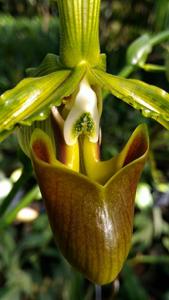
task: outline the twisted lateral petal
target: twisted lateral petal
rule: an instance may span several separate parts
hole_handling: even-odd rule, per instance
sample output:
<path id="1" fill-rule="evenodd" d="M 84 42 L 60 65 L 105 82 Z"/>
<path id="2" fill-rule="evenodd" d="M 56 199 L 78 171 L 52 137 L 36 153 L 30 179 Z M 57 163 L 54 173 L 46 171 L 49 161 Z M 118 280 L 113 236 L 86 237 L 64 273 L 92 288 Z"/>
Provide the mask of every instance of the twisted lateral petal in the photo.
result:
<path id="1" fill-rule="evenodd" d="M 165 91 L 155 86 L 147 84 L 141 81 L 132 79 L 127 79 L 117 76 L 112 75 L 96 69 L 92 69 L 92 73 L 94 76 L 97 83 L 98 84 L 107 90 L 108 90 L 114 95 L 125 102 L 132 106 L 136 109 L 141 110 L 144 116 L 152 118 L 162 124 L 165 128 L 169 129 L 169 94 Z"/>
<path id="2" fill-rule="evenodd" d="M 58 71 L 42 77 L 34 78 L 28 78 L 23 80 L 14 88 L 8 91 L 1 95 L 0 100 L 0 106 L 1 110 L 0 123 L 4 126 L 0 129 L 6 130 L 11 129 L 14 124 L 19 122 L 29 116 L 36 111 L 39 107 L 44 105 L 48 98 L 57 88 L 67 78 L 71 71 Z"/>
<path id="3" fill-rule="evenodd" d="M 35 171 L 46 206 L 51 226 L 58 245 L 63 254 L 69 262 L 86 276 L 90 280 L 99 284 L 105 284 L 110 282 L 115 279 L 120 271 L 129 251 L 133 225 L 134 200 L 137 183 L 147 157 L 148 151 L 148 143 L 147 134 L 142 130 L 137 130 L 134 139 L 132 138 L 128 145 L 128 150 L 124 152 L 123 163 L 120 170 L 111 177 L 105 185 L 101 185 L 85 176 L 70 170 L 54 158 L 51 141 L 45 133 L 34 132 L 31 140 L 32 158 Z"/>
<path id="4" fill-rule="evenodd" d="M 0 142 L 7 135 L 7 131 L 13 129 L 15 125 L 19 124 L 26 125 L 31 125 L 33 121 L 38 121 L 46 119 L 49 114 L 52 105 L 60 105 L 63 98 L 72 94 L 77 87 L 79 83 L 83 77 L 86 71 L 86 65 L 81 65 L 71 71 L 67 70 L 57 71 L 45 76 L 33 78 L 28 78 L 23 80 L 14 88 L 4 93 L 0 98 L 0 108 L 1 112 L 0 117 Z"/>

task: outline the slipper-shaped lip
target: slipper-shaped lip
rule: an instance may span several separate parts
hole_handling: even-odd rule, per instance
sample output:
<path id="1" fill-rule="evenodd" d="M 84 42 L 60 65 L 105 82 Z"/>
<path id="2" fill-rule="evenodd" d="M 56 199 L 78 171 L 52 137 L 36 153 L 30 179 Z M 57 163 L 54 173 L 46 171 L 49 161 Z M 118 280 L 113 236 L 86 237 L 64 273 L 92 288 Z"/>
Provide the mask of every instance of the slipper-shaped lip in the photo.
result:
<path id="1" fill-rule="evenodd" d="M 120 271 L 127 256 L 130 248 L 131 242 L 133 224 L 134 202 L 136 187 L 142 170 L 147 157 L 149 144 L 145 125 L 140 125 L 134 132 L 126 145 L 117 157 L 119 168 L 116 173 L 110 173 L 110 177 L 105 184 L 101 184 L 80 173 L 71 170 L 56 159 L 52 143 L 48 135 L 38 129 L 34 130 L 31 140 L 32 159 L 35 171 L 45 203 L 51 226 L 57 244 L 60 250 L 70 264 L 85 275 L 90 281 L 100 284 L 105 284 L 115 279 Z M 90 236 L 94 236 L 92 242 Z"/>
<path id="2" fill-rule="evenodd" d="M 53 147 L 50 139 L 48 135 L 39 129 L 35 129 L 32 135 L 31 140 L 31 153 L 33 160 L 47 168 L 56 168 L 61 169 L 65 172 L 81 178 L 87 182 L 89 182 L 100 188 L 106 188 L 115 177 L 119 175 L 123 171 L 134 164 L 138 162 L 146 159 L 148 154 L 149 148 L 149 141 L 147 129 L 146 125 L 140 124 L 135 130 L 127 143 L 123 149 L 117 157 L 117 159 L 120 158 L 120 155 L 123 156 L 123 161 L 120 169 L 113 175 L 108 179 L 106 183 L 102 185 L 93 180 L 88 178 L 87 176 L 69 169 L 62 163 L 56 159 Z M 137 151 L 135 150 L 137 145 Z M 125 152 L 125 155 L 122 153 Z"/>

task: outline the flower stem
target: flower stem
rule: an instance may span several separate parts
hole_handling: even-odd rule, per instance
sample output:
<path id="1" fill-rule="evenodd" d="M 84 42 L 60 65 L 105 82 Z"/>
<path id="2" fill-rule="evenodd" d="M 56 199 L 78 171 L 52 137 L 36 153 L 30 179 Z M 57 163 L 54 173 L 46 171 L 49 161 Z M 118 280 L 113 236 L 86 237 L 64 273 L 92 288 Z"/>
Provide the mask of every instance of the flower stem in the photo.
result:
<path id="1" fill-rule="evenodd" d="M 122 67 L 122 69 L 118 74 L 118 76 L 121 76 L 125 78 L 129 77 L 131 73 L 135 70 L 135 66 L 133 65 L 126 65 L 126 67 L 125 65 L 123 69 Z"/>
<path id="2" fill-rule="evenodd" d="M 139 255 L 133 258 L 128 260 L 128 264 L 132 265 L 133 266 L 139 264 L 169 264 L 169 257 L 166 255 L 159 256 L 151 255 Z"/>
<path id="3" fill-rule="evenodd" d="M 12 223 L 15 219 L 18 212 L 23 208 L 27 206 L 34 201 L 37 196 L 37 195 L 39 192 L 39 188 L 36 186 L 35 186 L 28 192 L 12 210 L 5 214 L 1 221 L 0 222 L 0 228 L 3 228 Z"/>
<path id="4" fill-rule="evenodd" d="M 153 47 L 156 45 L 169 40 L 169 30 L 165 30 L 155 35 L 151 38 L 149 42 L 152 48 Z M 122 69 L 118 74 L 118 76 L 123 76 L 121 77 L 128 78 L 131 74 L 131 73 L 138 69 L 139 69 L 140 66 L 138 65 L 125 65 Z M 148 64 L 144 64 L 142 68 L 147 71 L 165 71 L 165 67 L 163 66 L 157 66 Z"/>
<path id="5" fill-rule="evenodd" d="M 166 31 L 163 31 L 155 35 L 155 36 L 151 38 L 151 45 L 154 46 L 161 43 L 165 41 L 168 41 L 169 39 L 169 30 L 164 30 Z"/>
<path id="6" fill-rule="evenodd" d="M 102 300 L 102 287 L 99 285 L 95 284 L 95 300 Z"/>

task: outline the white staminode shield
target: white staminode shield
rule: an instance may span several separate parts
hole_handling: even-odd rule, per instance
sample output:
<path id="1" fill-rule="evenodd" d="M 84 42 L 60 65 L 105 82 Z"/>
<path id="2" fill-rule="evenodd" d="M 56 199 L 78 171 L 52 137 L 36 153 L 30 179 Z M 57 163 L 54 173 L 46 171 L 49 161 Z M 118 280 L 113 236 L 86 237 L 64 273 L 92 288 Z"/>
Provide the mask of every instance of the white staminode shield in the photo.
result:
<path id="1" fill-rule="evenodd" d="M 76 143 L 77 139 L 80 134 L 86 134 L 91 142 L 95 143 L 98 141 L 99 133 L 99 121 L 100 119 L 98 111 L 97 102 L 97 98 L 96 94 L 89 84 L 86 79 L 83 79 L 80 84 L 80 87 L 75 99 L 74 103 L 64 123 L 64 135 L 65 141 L 67 145 L 72 145 Z"/>

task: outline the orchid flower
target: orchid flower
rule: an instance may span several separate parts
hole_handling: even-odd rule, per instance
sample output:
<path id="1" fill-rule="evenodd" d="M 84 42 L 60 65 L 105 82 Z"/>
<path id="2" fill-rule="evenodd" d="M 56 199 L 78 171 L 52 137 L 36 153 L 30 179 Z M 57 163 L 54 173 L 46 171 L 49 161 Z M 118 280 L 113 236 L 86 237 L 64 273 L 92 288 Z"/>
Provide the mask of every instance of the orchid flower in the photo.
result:
<path id="1" fill-rule="evenodd" d="M 137 184 L 148 155 L 148 137 L 145 125 L 138 126 L 121 152 L 115 157 L 107 161 L 102 161 L 99 152 L 101 140 L 100 119 L 102 111 L 102 90 L 106 90 L 135 108 L 140 110 L 146 115 L 156 120 L 169 130 L 169 94 L 157 87 L 149 85 L 141 81 L 114 76 L 106 72 L 106 56 L 100 52 L 98 27 L 99 29 L 99 22 L 100 0 L 57 0 L 61 24 L 60 55 L 48 54 L 39 67 L 28 70 L 29 78 L 24 79 L 14 88 L 4 93 L 0 98 L 0 140 L 2 140 L 17 128 L 18 138 L 22 148 L 31 159 L 37 179 L 40 187 L 56 242 L 63 254 L 70 263 L 92 281 L 101 284 L 105 284 L 115 279 L 119 273 L 129 252 L 131 242 L 133 223 L 134 201 Z"/>

